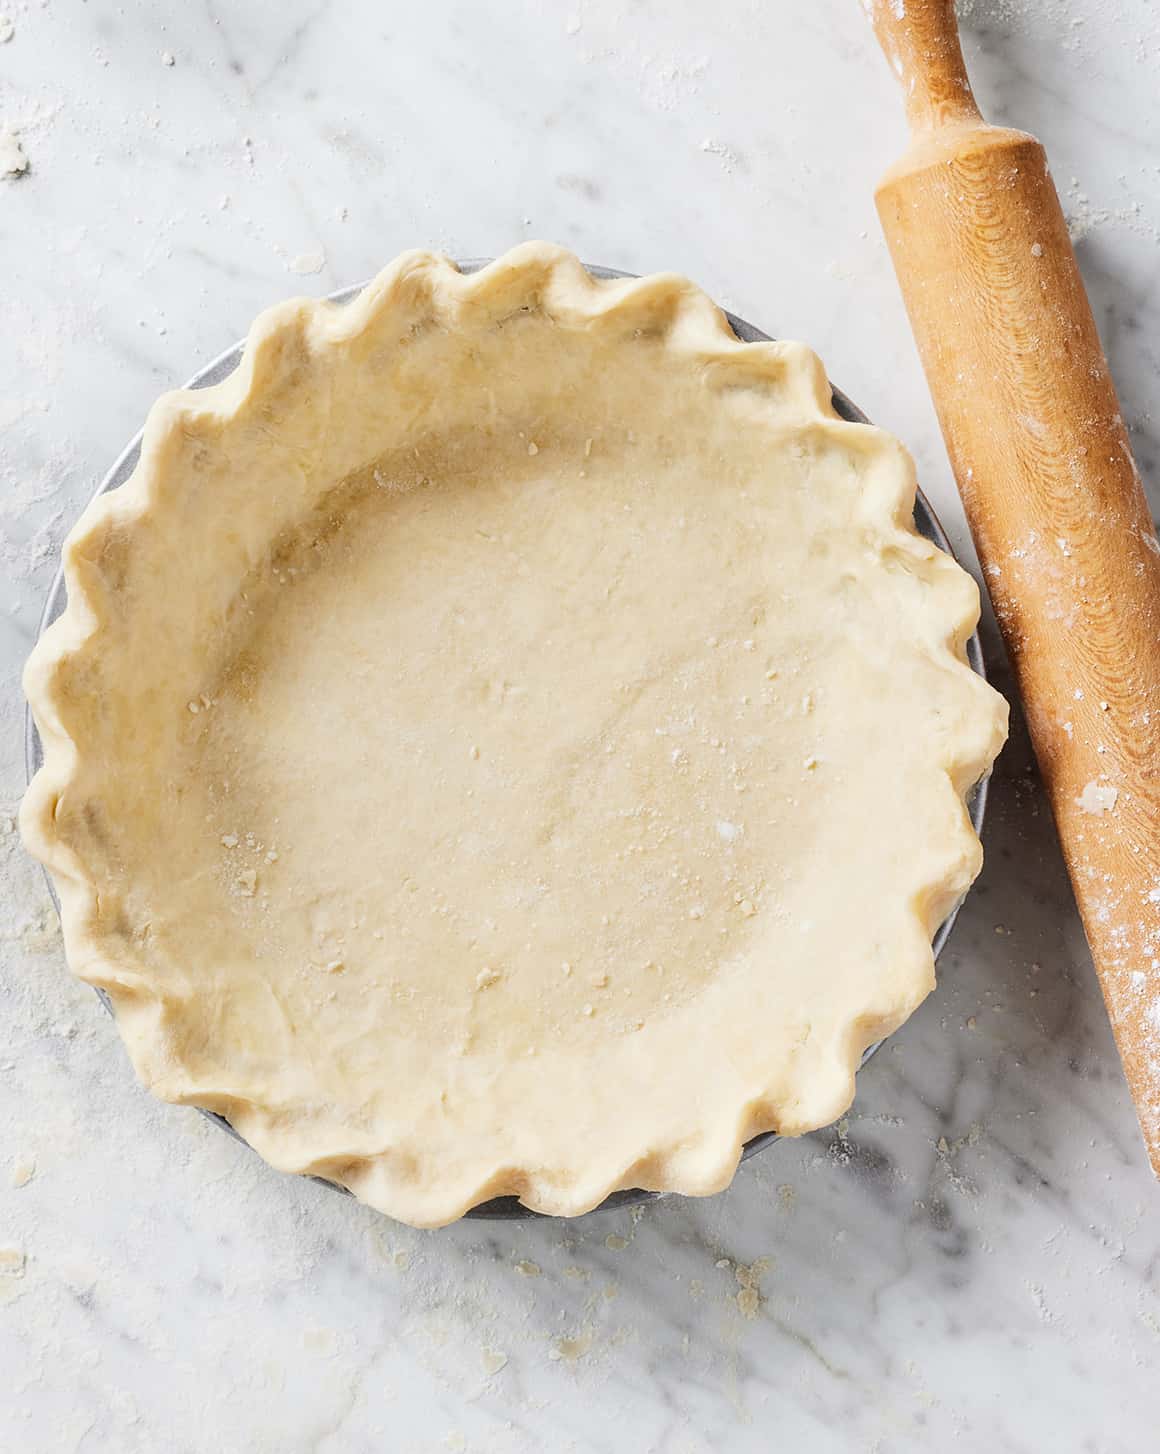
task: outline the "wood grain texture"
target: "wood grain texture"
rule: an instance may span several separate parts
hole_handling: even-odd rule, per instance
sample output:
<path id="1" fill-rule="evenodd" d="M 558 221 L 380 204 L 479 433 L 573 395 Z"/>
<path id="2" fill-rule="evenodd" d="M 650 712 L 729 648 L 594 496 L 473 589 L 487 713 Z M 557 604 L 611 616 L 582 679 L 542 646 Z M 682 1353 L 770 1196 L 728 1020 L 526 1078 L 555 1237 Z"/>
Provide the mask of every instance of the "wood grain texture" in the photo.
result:
<path id="1" fill-rule="evenodd" d="M 1077 899 L 1154 1170 L 1160 1176 L 1160 547 L 1043 148 L 1032 136 L 983 124 L 970 97 L 950 0 L 874 0 L 867 5 L 886 54 L 900 75 L 913 131 L 912 147 L 881 181 L 877 204 L 992 600 L 1011 657 Z"/>

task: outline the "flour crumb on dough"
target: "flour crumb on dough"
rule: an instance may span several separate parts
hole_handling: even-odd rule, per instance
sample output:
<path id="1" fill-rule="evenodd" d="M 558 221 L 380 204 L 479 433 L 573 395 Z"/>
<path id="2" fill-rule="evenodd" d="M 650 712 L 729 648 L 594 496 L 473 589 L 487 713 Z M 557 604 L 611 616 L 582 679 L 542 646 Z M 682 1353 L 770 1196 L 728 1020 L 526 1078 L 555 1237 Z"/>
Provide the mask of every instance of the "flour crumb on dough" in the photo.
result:
<path id="1" fill-rule="evenodd" d="M 0 179 L 15 179 L 27 173 L 30 168 L 29 160 L 22 147 L 17 133 L 10 126 L 0 127 Z"/>
<path id="2" fill-rule="evenodd" d="M 12 19 L 7 16 L 0 16 L 0 44 L 5 44 L 9 42 L 13 39 L 15 32 L 15 25 Z"/>
<path id="3" fill-rule="evenodd" d="M 522 1260 L 515 1263 L 515 1269 L 521 1276 L 528 1277 L 539 1277 L 541 1274 L 541 1267 L 536 1263 L 529 1260 Z"/>
<path id="4" fill-rule="evenodd" d="M 168 68 L 175 66 L 175 55 L 170 51 L 166 50 L 162 52 L 160 57 L 162 65 Z"/>
<path id="5" fill-rule="evenodd" d="M 508 1364 L 508 1358 L 506 1354 L 498 1350 L 484 1349 L 482 1353 L 482 1361 L 485 1373 L 489 1377 L 495 1376 Z"/>
<path id="6" fill-rule="evenodd" d="M 1117 787 L 1091 780 L 1085 786 L 1081 794 L 1076 801 L 1084 812 L 1098 816 L 1111 812 L 1115 808 L 1119 794 Z"/>

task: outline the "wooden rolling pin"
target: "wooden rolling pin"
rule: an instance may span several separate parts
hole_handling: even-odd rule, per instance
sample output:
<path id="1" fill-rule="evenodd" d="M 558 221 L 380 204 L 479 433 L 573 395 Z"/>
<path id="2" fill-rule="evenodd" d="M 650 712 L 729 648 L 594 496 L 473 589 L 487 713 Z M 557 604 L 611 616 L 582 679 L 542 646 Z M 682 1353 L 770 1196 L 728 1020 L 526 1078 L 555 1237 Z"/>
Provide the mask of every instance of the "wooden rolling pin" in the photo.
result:
<path id="1" fill-rule="evenodd" d="M 1074 890 L 1154 1172 L 1160 1177 L 1160 547 L 1043 148 L 1028 134 L 985 124 L 974 101 L 960 47 L 952 0 L 864 0 L 880 43 L 902 84 L 911 135 L 910 148 L 880 182 L 877 204 L 995 612 L 1011 658 Z"/>

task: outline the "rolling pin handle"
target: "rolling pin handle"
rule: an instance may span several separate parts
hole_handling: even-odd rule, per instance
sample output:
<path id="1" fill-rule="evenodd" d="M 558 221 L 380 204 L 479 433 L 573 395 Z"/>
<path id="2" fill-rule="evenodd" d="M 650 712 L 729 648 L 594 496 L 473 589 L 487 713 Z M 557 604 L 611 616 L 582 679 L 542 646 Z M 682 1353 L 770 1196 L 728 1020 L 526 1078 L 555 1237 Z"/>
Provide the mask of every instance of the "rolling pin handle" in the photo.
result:
<path id="1" fill-rule="evenodd" d="M 886 58 L 901 81 L 908 124 L 915 135 L 942 125 L 980 122 L 980 115 L 971 88 L 961 48 L 953 0 L 861 0 Z"/>

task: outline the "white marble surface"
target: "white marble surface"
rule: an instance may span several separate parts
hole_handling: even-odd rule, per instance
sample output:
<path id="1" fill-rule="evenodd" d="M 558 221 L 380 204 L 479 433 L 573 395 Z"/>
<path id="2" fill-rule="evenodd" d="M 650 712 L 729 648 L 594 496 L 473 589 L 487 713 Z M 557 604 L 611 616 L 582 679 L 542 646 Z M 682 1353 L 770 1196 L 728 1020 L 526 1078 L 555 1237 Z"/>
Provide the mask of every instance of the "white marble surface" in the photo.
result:
<path id="1" fill-rule="evenodd" d="M 276 1175 L 192 1112 L 155 1105 L 133 1082 L 113 1029 L 92 994 L 68 980 L 44 887 L 7 830 L 0 840 L 0 1317 L 0 1448 L 27 1454 L 575 1450 L 1124 1451 L 1155 1449 L 1160 1357 L 1160 1212 L 1022 731 L 1018 725 L 993 787 L 987 867 L 943 959 L 941 988 L 865 1072 L 848 1122 L 750 1162 L 727 1195 L 560 1224 L 469 1224 L 419 1235 L 320 1188 Z M 683 269 L 755 323 L 811 341 L 850 395 L 907 441 L 957 546 L 966 533 L 872 210 L 872 182 L 903 142 L 897 99 L 856 4 L 619 0 L 201 4 L 2 0 L 15 32 L 0 48 L 0 123 L 16 128 L 30 170 L 0 185 L 0 799 L 6 817 L 22 792 L 20 669 L 64 529 L 156 394 L 238 337 L 258 308 L 296 289 L 322 292 L 366 276 L 402 247 L 428 243 L 458 255 L 490 254 L 535 234 L 626 270 Z M 1022 121 L 1048 141 L 1144 471 L 1155 479 L 1160 443 L 1147 410 L 1160 382 L 1160 175 L 1155 94 L 1160 22 L 1152 0 L 972 0 L 963 7 L 978 91 L 995 118 Z"/>

